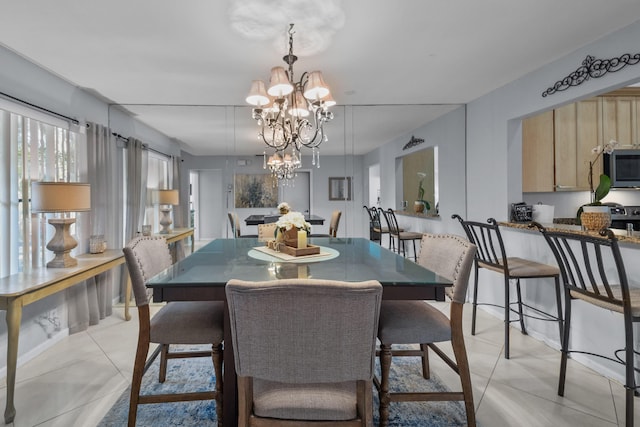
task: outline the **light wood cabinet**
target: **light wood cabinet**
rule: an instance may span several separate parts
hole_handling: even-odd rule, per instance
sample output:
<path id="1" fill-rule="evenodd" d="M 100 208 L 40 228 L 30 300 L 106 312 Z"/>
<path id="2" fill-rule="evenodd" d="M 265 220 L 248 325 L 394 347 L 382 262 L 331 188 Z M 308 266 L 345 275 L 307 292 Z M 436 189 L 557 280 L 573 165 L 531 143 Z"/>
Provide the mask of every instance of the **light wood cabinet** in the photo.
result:
<path id="1" fill-rule="evenodd" d="M 554 191 L 554 111 L 548 111 L 524 120 L 522 126 L 522 156 L 523 160 L 522 165 L 522 192 L 549 192 Z"/>
<path id="2" fill-rule="evenodd" d="M 613 139 L 617 141 L 622 145 L 638 144 L 638 128 L 640 120 L 640 96 L 602 96 L 603 106 L 603 134 L 605 143 Z"/>
<path id="3" fill-rule="evenodd" d="M 580 191 L 589 190 L 589 163 L 595 159 L 596 155 L 591 150 L 601 144 L 602 138 L 601 112 L 602 100 L 597 98 L 573 103 L 554 110 L 554 139 L 555 161 L 555 191 Z M 602 158 L 601 156 L 593 166 L 593 182 L 597 185 L 602 168 Z"/>
<path id="4" fill-rule="evenodd" d="M 523 155 L 523 192 L 582 191 L 589 189 L 589 163 L 596 156 L 592 154 L 592 148 L 597 146 L 602 139 L 601 120 L 602 103 L 600 99 L 594 98 L 564 106 L 524 120 L 522 125 Z M 602 169 L 601 158 L 594 166 L 594 183 L 597 183 Z"/>

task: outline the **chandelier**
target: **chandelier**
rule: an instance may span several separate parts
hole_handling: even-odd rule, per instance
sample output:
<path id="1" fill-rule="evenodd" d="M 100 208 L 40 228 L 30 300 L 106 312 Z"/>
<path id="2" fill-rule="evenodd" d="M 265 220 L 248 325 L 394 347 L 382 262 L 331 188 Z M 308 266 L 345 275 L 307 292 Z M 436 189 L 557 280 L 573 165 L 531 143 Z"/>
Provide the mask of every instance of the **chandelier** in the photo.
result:
<path id="1" fill-rule="evenodd" d="M 297 82 L 294 78 L 293 65 L 297 59 L 293 52 L 293 24 L 289 25 L 289 52 L 282 58 L 288 66 L 288 71 L 279 66 L 272 68 L 268 90 L 262 80 L 254 80 L 246 100 L 248 104 L 255 106 L 252 110 L 252 115 L 260 128 L 258 136 L 269 148 L 274 150 L 274 154 L 267 158 L 266 148 L 263 154 L 263 168 L 268 169 L 277 180 L 291 181 L 295 176 L 295 170 L 301 167 L 301 150 L 303 146 L 311 149 L 312 165 L 319 168 L 319 146 L 328 139 L 324 129 L 324 124 L 333 119 L 333 113 L 328 109 L 336 104 L 332 97 L 320 71 L 304 72 Z"/>

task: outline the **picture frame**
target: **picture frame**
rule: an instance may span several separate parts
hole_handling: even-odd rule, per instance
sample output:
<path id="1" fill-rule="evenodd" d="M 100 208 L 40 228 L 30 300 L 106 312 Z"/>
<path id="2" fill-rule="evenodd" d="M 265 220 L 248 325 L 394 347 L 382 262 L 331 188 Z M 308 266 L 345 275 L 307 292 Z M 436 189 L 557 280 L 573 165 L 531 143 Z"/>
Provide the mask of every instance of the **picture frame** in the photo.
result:
<path id="1" fill-rule="evenodd" d="M 329 201 L 348 200 L 348 201 L 352 200 L 351 181 L 351 177 L 329 177 Z"/>

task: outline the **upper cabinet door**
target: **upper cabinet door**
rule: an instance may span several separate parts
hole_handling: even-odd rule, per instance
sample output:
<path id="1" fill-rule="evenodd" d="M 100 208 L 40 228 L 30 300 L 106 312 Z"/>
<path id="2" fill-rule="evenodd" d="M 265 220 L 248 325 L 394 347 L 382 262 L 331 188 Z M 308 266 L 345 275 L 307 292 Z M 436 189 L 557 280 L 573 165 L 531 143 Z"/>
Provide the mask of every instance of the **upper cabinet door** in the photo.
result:
<path id="1" fill-rule="evenodd" d="M 553 111 L 549 111 L 523 120 L 522 127 L 522 192 L 550 192 L 554 191 L 554 120 Z"/>

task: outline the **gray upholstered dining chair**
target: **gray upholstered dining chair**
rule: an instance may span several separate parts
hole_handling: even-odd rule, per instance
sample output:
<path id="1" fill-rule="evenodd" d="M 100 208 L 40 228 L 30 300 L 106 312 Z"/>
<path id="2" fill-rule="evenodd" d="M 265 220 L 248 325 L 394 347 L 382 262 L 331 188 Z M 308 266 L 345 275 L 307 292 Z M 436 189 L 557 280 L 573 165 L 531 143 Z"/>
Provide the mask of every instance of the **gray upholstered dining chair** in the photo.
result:
<path id="1" fill-rule="evenodd" d="M 267 223 L 263 224 L 258 224 L 258 241 L 266 241 L 271 240 L 275 238 L 275 232 L 277 227 L 275 223 Z"/>
<path id="2" fill-rule="evenodd" d="M 334 210 L 330 219 L 329 232 L 328 234 L 318 234 L 312 233 L 309 237 L 336 237 L 338 228 L 342 213 L 340 210 Z"/>
<path id="3" fill-rule="evenodd" d="M 128 422 L 129 427 L 135 426 L 138 404 L 215 399 L 218 425 L 222 425 L 222 353 L 224 310 L 224 302 L 171 302 L 162 307 L 152 318 L 150 314 L 149 299 L 145 282 L 158 273 L 171 266 L 172 261 L 165 237 L 135 237 L 123 249 L 138 310 L 139 330 L 132 380 Z M 195 357 L 212 357 L 216 380 L 215 390 L 202 392 L 185 392 L 173 394 L 140 395 L 141 383 L 144 373 L 159 354 L 161 354 L 159 381 L 164 383 L 166 376 L 167 359 Z M 170 352 L 170 344 L 212 344 L 212 351 L 192 351 Z M 147 361 L 150 343 L 160 344 Z"/>
<path id="4" fill-rule="evenodd" d="M 254 238 L 259 237 L 256 235 L 245 235 L 241 234 L 241 227 L 240 220 L 236 212 L 228 212 L 228 216 L 232 232 L 235 238 L 239 238 L 243 237 L 248 238 Z"/>
<path id="5" fill-rule="evenodd" d="M 625 426 L 630 427 L 634 426 L 634 394 L 638 392 L 638 386 L 635 379 L 636 365 L 635 359 L 636 355 L 634 341 L 634 323 L 640 322 L 640 288 L 630 288 L 622 256 L 614 233 L 608 229 L 601 230 L 598 235 L 594 233 L 575 233 L 547 230 L 540 224 L 532 223 L 542 232 L 554 255 L 560 269 L 565 292 L 565 316 L 564 335 L 561 341 L 562 347 L 558 391 L 558 396 L 564 396 L 568 353 L 581 353 L 606 359 L 625 366 Z M 572 308 L 575 300 L 623 315 L 614 317 L 622 321 L 625 341 L 622 349 L 612 350 L 607 354 L 603 354 L 602 345 L 590 349 L 586 347 L 594 340 L 589 339 L 589 329 L 582 327 L 582 334 L 586 336 L 578 342 L 570 342 Z"/>
<path id="6" fill-rule="evenodd" d="M 448 317 L 435 307 L 423 301 L 383 301 L 380 314 L 378 337 L 381 343 L 379 354 L 381 369 L 380 379 L 375 378 L 375 384 L 379 394 L 380 408 L 380 426 L 388 426 L 390 402 L 459 400 L 464 401 L 468 426 L 475 426 L 475 413 L 469 367 L 462 330 L 462 315 L 471 268 L 477 247 L 464 238 L 454 235 L 442 235 L 424 234 L 421 243 L 421 248 L 418 263 L 442 276 L 452 280 L 453 286 L 445 291 L 451 301 Z M 422 360 L 423 378 L 428 379 L 430 375 L 428 356 L 429 347 L 439 356 L 460 376 L 462 392 L 414 392 L 390 393 L 389 380 L 392 357 L 403 356 L 420 356 Z M 455 361 L 434 344 L 451 340 Z M 421 349 L 391 349 L 395 344 L 419 344 Z"/>
<path id="7" fill-rule="evenodd" d="M 279 281 L 251 282 L 232 280 L 227 283 L 226 290 L 238 385 L 239 413 L 237 426 L 328 426 L 353 425 L 371 426 L 373 418 L 372 385 L 374 366 L 376 335 L 382 291 L 382 287 L 378 281 L 350 282 L 304 279 L 288 279 Z"/>

